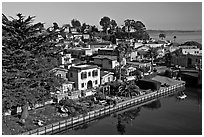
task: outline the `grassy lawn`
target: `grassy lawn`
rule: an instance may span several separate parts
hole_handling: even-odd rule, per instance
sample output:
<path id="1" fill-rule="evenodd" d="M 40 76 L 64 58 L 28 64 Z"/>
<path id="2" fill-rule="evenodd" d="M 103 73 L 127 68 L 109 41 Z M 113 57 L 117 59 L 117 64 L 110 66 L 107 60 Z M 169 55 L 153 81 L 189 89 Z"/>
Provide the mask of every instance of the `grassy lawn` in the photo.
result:
<path id="1" fill-rule="evenodd" d="M 7 116 L 3 116 L 2 119 L 2 134 L 5 135 L 13 135 L 20 134 L 37 128 L 40 127 L 33 122 L 35 120 L 42 120 L 45 122 L 45 126 L 46 125 L 60 121 L 71 117 L 76 116 L 83 112 L 76 111 L 73 113 L 69 115 L 62 115 L 62 113 L 59 113 L 55 106 L 56 105 L 46 105 L 45 107 L 39 108 L 34 111 L 34 110 L 29 111 L 29 115 L 24 126 L 18 123 L 20 117 L 20 113 L 19 115 L 12 116 L 14 115 Z M 87 108 L 87 111 L 90 111 L 95 109 L 102 108 L 102 106 L 100 105 L 94 104 L 91 108 Z"/>

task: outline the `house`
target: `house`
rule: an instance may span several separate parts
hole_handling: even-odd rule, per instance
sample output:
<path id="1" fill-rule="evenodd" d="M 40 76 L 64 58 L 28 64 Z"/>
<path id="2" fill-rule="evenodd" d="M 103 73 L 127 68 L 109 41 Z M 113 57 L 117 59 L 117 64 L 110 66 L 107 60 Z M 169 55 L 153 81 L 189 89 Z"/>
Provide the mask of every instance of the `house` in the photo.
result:
<path id="1" fill-rule="evenodd" d="M 114 56 L 118 56 L 119 54 L 120 53 L 113 48 L 106 48 L 104 49 L 99 49 L 98 51 L 98 55 L 103 55 Z"/>
<path id="2" fill-rule="evenodd" d="M 75 59 L 71 57 L 71 54 L 66 54 L 62 56 L 62 65 L 64 65 L 72 63 L 72 61 Z"/>
<path id="3" fill-rule="evenodd" d="M 183 51 L 181 49 L 178 53 L 178 50 L 176 54 L 176 51 L 172 53 L 171 64 L 178 65 L 184 67 L 190 67 L 199 66 L 202 62 L 202 54 L 197 54 L 199 55 L 193 54 L 185 54 L 185 51 L 183 55 Z"/>
<path id="4" fill-rule="evenodd" d="M 72 56 L 76 58 L 80 58 L 82 55 L 87 56 L 91 56 L 93 54 L 93 50 L 89 48 L 85 48 L 80 47 L 76 48 L 66 49 L 66 53 L 68 53 L 72 55 Z"/>
<path id="5" fill-rule="evenodd" d="M 100 49 L 104 49 L 107 48 L 112 47 L 111 43 L 109 42 L 91 42 L 89 43 L 88 44 L 88 48 L 92 49 L 93 53 L 98 53 L 99 48 Z"/>
<path id="6" fill-rule="evenodd" d="M 98 66 L 94 65 L 79 65 L 75 66 L 71 66 L 68 73 L 68 80 L 74 82 L 75 82 L 75 86 L 74 87 L 79 90 L 84 90 L 92 88 L 97 87 L 100 85 L 100 68 Z"/>
<path id="7" fill-rule="evenodd" d="M 137 60 L 138 54 L 138 52 L 136 51 L 132 51 L 130 54 L 130 61 L 134 61 Z"/>
<path id="8" fill-rule="evenodd" d="M 90 39 L 90 35 L 88 34 L 83 34 L 83 39 L 85 40 L 89 40 Z"/>
<path id="9" fill-rule="evenodd" d="M 74 82 L 72 82 L 67 80 L 61 85 L 63 86 L 59 87 L 58 88 L 57 94 L 60 95 L 65 94 L 73 90 L 74 90 Z"/>
<path id="10" fill-rule="evenodd" d="M 196 55 L 202 55 L 202 50 L 201 50 L 198 48 L 181 48 L 181 50 L 182 54 L 187 55 L 187 54 Z"/>
<path id="11" fill-rule="evenodd" d="M 56 76 L 60 78 L 67 79 L 68 79 L 68 70 L 64 68 L 57 67 L 53 69 L 52 68 L 51 72 L 55 73 Z"/>
<path id="12" fill-rule="evenodd" d="M 161 58 L 164 57 L 165 53 L 165 49 L 164 48 L 161 48 L 157 49 L 157 55 L 158 53 L 157 58 Z"/>
<path id="13" fill-rule="evenodd" d="M 152 67 L 151 62 L 146 62 L 148 63 L 142 62 L 127 62 L 127 65 L 131 65 L 131 66 L 136 68 L 140 70 L 145 74 L 143 75 L 149 75 L 147 74 L 151 73 Z"/>
<path id="14" fill-rule="evenodd" d="M 124 66 L 121 70 L 122 78 L 127 80 L 128 81 L 135 80 L 136 72 L 137 68 L 132 66 L 133 65 L 128 65 Z"/>
<path id="15" fill-rule="evenodd" d="M 73 27 L 70 27 L 69 30 L 72 34 L 77 34 L 78 32 L 77 33 L 77 28 Z"/>
<path id="16" fill-rule="evenodd" d="M 75 86 L 75 83 L 71 81 L 68 81 L 68 70 L 63 68 L 55 68 L 51 70 L 51 71 L 55 73 L 55 75 L 59 77 L 64 79 L 66 81 L 60 86 L 56 88 L 58 89 L 56 93 L 51 93 L 52 98 L 58 102 L 63 99 L 66 98 L 73 99 L 77 99 L 75 98 L 81 97 L 81 92 L 77 91 L 74 86 Z"/>
<path id="17" fill-rule="evenodd" d="M 101 79 L 101 85 L 105 84 L 106 83 L 110 82 L 114 80 L 114 73 L 112 72 L 106 71 L 102 71 L 101 69 L 100 73 Z"/>
<path id="18" fill-rule="evenodd" d="M 113 56 L 103 55 L 98 55 L 94 57 L 93 56 L 94 62 L 94 64 L 98 65 L 102 67 L 102 69 L 110 70 L 116 68 L 114 67 L 119 66 L 119 62 L 117 60 L 117 56 Z"/>

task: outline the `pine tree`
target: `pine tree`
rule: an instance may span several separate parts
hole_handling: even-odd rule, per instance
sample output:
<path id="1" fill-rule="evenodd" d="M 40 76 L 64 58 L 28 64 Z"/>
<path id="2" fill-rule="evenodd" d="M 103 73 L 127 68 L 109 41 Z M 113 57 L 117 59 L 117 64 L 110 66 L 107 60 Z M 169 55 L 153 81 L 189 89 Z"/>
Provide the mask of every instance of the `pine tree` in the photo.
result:
<path id="1" fill-rule="evenodd" d="M 21 106 L 22 110 L 21 121 L 22 119 L 23 124 L 28 115 L 28 105 L 34 105 L 35 103 L 44 102 L 50 98 L 50 92 L 56 91 L 56 87 L 60 85 L 63 81 L 55 76 L 50 70 L 58 65 L 57 57 L 61 51 L 61 48 L 54 46 L 57 44 L 52 42 L 52 37 L 58 35 L 57 32 L 49 32 L 45 30 L 43 24 L 39 23 L 33 24 L 34 18 L 29 16 L 26 18 L 21 14 L 17 14 L 17 19 L 12 18 L 11 20 L 8 20 L 5 15 L 3 15 L 2 22 L 2 77 L 3 81 L 2 96 L 2 105 L 3 111 L 16 107 Z"/>

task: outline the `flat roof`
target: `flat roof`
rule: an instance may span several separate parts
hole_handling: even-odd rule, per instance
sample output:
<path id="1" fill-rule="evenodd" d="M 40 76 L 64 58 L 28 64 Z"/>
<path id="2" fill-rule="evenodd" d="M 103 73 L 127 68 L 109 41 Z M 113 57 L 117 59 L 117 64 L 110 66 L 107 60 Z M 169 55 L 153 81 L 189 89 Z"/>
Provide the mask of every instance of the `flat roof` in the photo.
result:
<path id="1" fill-rule="evenodd" d="M 117 56 L 113 56 L 105 55 L 98 55 L 92 58 L 97 59 L 104 59 L 113 60 L 117 60 Z"/>
<path id="2" fill-rule="evenodd" d="M 96 65 L 91 65 L 83 64 L 85 65 L 81 65 L 71 66 L 70 69 L 84 70 L 89 69 L 100 68 Z"/>

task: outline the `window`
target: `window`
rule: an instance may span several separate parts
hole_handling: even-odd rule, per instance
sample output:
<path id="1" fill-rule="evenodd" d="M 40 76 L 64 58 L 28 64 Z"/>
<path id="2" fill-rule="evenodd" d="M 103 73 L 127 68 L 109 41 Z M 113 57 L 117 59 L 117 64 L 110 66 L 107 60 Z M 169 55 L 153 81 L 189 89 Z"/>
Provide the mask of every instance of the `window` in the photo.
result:
<path id="1" fill-rule="evenodd" d="M 97 80 L 95 80 L 95 84 L 98 84 Z"/>
<path id="2" fill-rule="evenodd" d="M 67 72 L 66 74 L 66 78 L 70 77 L 69 76 Z"/>
<path id="3" fill-rule="evenodd" d="M 68 66 L 67 65 L 63 66 L 66 68 L 64 69 L 68 69 Z"/>
<path id="4" fill-rule="evenodd" d="M 84 79 L 84 76 L 82 71 L 81 75 L 81 79 Z"/>
<path id="5" fill-rule="evenodd" d="M 92 72 L 92 76 L 94 77 L 95 76 L 95 72 L 93 70 Z"/>
<path id="6" fill-rule="evenodd" d="M 84 87 L 84 83 L 82 83 L 81 85 L 82 89 Z"/>
<path id="7" fill-rule="evenodd" d="M 98 71 L 96 70 L 95 69 L 94 76 L 98 76 Z"/>
<path id="8" fill-rule="evenodd" d="M 87 72 L 84 72 L 84 78 L 87 78 Z"/>
<path id="9" fill-rule="evenodd" d="M 73 88 L 76 88 L 76 84 L 74 82 L 73 84 Z"/>
<path id="10" fill-rule="evenodd" d="M 73 73 L 70 73 L 70 77 L 73 77 Z"/>
<path id="11" fill-rule="evenodd" d="M 65 62 L 69 61 L 69 58 L 65 58 L 64 61 L 67 61 Z"/>
<path id="12" fill-rule="evenodd" d="M 91 72 L 88 72 L 88 76 L 91 76 Z"/>

